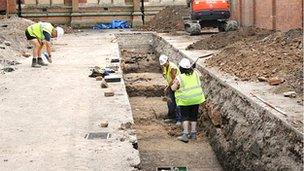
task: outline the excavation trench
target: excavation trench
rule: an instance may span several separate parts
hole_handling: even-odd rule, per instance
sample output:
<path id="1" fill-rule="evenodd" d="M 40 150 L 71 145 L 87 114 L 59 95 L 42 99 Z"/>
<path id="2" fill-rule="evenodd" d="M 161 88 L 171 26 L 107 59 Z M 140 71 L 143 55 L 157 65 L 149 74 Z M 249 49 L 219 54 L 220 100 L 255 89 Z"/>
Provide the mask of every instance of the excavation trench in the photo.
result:
<path id="1" fill-rule="evenodd" d="M 186 167 L 191 170 L 222 170 L 210 146 L 207 142 L 201 131 L 198 140 L 187 144 L 177 141 L 176 138 L 181 131 L 181 128 L 172 124 L 164 123 L 164 118 L 167 113 L 167 107 L 166 103 L 163 99 L 166 83 L 161 73 L 161 70 L 158 61 L 158 53 L 150 46 L 148 45 L 144 48 L 121 48 L 121 64 L 124 75 L 124 79 L 132 110 L 134 121 L 134 126 L 138 139 L 138 144 L 141 160 L 141 164 L 140 168 L 143 170 L 154 170 L 158 168 L 182 167 Z"/>
<path id="2" fill-rule="evenodd" d="M 180 52 L 162 38 L 154 34 L 142 33 L 134 33 L 132 34 L 117 34 L 118 43 L 120 48 L 121 64 L 124 75 L 124 79 L 132 110 L 134 121 L 134 126 L 138 139 L 142 170 L 155 170 L 156 167 L 169 166 L 186 166 L 190 170 L 285 170 L 303 170 L 303 156 L 302 152 L 303 146 L 303 138 L 301 133 L 283 122 L 263 107 L 257 104 L 235 89 L 199 65 L 197 65 L 197 69 L 201 72 L 203 79 L 203 86 L 204 90 L 207 95 L 207 103 L 200 107 L 200 115 L 198 120 L 200 129 L 197 141 L 192 141 L 186 144 L 175 140 L 181 131 L 181 129 L 173 124 L 167 124 L 162 121 L 167 113 L 166 101 L 163 101 L 163 90 L 166 84 L 162 76 L 158 61 L 158 57 L 160 53 L 165 53 L 170 56 L 170 60 L 177 63 L 182 57 L 188 57 Z"/>

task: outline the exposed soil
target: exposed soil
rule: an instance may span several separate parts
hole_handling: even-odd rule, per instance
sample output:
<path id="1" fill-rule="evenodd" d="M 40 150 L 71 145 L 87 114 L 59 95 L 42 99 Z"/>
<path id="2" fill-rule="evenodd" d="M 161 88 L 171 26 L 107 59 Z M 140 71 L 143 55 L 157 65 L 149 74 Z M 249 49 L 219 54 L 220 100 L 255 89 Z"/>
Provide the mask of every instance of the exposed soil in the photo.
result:
<path id="1" fill-rule="evenodd" d="M 162 10 L 152 19 L 148 23 L 141 27 L 137 28 L 137 30 L 146 31 L 166 32 L 184 31 L 183 17 L 189 16 L 190 12 L 190 8 L 188 8 L 185 6 L 168 6 Z"/>
<path id="2" fill-rule="evenodd" d="M 149 52 L 144 51 L 140 52 L 138 51 L 126 50 L 122 50 L 120 54 L 124 57 L 122 61 L 121 60 L 122 69 L 124 72 L 125 73 L 129 73 L 134 72 L 138 73 L 143 72 L 149 72 L 160 73 L 161 69 L 157 57 L 153 51 L 147 51 Z"/>
<path id="3" fill-rule="evenodd" d="M 301 95 L 303 94 L 303 46 L 302 39 L 303 33 L 301 29 L 297 29 L 285 33 L 279 32 L 273 33 L 262 39 L 244 39 L 247 41 L 239 41 L 226 47 L 218 54 L 212 58 L 207 60 L 207 64 L 212 67 L 218 67 L 220 70 L 233 75 L 244 81 L 254 81 L 258 80 L 258 77 L 263 77 L 267 78 L 278 77 L 284 79 L 285 83 L 280 86 L 281 91 L 294 90 Z"/>
<path id="4" fill-rule="evenodd" d="M 188 143 L 179 142 L 176 138 L 181 132 L 181 128 L 171 124 L 165 124 L 162 118 L 165 117 L 167 111 L 165 102 L 159 97 L 132 97 L 129 99 L 132 107 L 133 116 L 135 121 L 134 128 L 136 131 L 139 143 L 139 148 L 141 159 L 141 169 L 147 171 L 152 171 L 156 169 L 156 167 L 167 166 L 185 166 L 192 171 L 207 171 L 211 170 L 216 171 L 222 170 L 211 147 L 208 143 L 203 134 L 200 132 L 196 141 L 191 141 Z"/>
<path id="5" fill-rule="evenodd" d="M 182 132 L 181 127 L 179 127 L 174 124 L 166 124 L 163 119 L 167 114 L 167 105 L 165 100 L 161 97 L 166 84 L 165 80 L 160 72 L 160 69 L 157 57 L 152 51 L 133 49 L 135 50 L 122 50 L 122 68 L 125 73 L 124 78 L 131 106 L 135 124 L 133 128 L 135 129 L 138 138 L 141 161 L 140 169 L 147 171 L 152 171 L 156 169 L 156 167 L 169 166 L 187 166 L 191 171 L 214 170 L 222 170 L 211 147 L 200 132 L 197 141 L 192 141 L 186 144 L 177 140 L 177 136 Z"/>
<path id="6" fill-rule="evenodd" d="M 129 74 L 125 74 L 124 77 L 125 82 L 127 90 L 129 97 L 140 96 L 153 97 L 157 97 L 164 96 L 164 90 L 166 86 L 166 83 L 161 73 L 131 73 Z"/>
<path id="7" fill-rule="evenodd" d="M 226 47 L 227 45 L 231 45 L 239 41 L 248 41 L 245 39 L 251 39 L 251 41 L 258 40 L 267 37 L 270 33 L 271 35 L 272 31 L 251 27 L 246 27 L 244 28 L 240 28 L 239 30 L 235 31 L 226 32 L 222 32 L 212 35 L 209 37 L 205 38 L 190 45 L 185 49 L 190 50 L 203 50 L 201 49 L 208 50 L 217 50 Z"/>

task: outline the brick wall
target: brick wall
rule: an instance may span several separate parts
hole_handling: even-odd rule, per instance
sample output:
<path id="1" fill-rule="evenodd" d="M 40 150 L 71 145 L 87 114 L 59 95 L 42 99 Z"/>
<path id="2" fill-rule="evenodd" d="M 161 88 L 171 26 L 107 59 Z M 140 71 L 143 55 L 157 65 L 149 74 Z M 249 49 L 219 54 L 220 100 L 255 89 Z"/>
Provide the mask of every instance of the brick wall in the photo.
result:
<path id="1" fill-rule="evenodd" d="M 302 1 L 300 0 L 287 0 L 289 1 L 283 0 L 277 0 L 276 5 L 277 3 L 276 12 L 276 18 L 277 18 L 276 22 L 276 26 L 277 28 L 282 30 L 286 30 L 289 28 L 299 28 L 302 26 L 303 22 L 303 16 Z"/>
<path id="2" fill-rule="evenodd" d="M 285 31 L 295 28 L 303 28 L 303 14 L 304 16 L 303 7 L 303 0 L 231 0 L 231 10 L 232 14 L 231 18 L 238 21 L 242 26 L 254 26 L 267 29 L 273 29 Z"/>
<path id="3" fill-rule="evenodd" d="M 254 18 L 253 11 L 254 13 L 254 8 L 253 4 L 254 6 L 253 0 L 247 1 L 249 0 L 242 0 L 241 7 L 242 11 L 241 11 L 243 15 L 240 17 L 242 17 L 241 20 L 242 25 L 247 26 L 252 26 L 254 23 Z"/>
<path id="4" fill-rule="evenodd" d="M 6 11 L 7 5 L 6 4 L 6 0 L 0 0 L 0 11 Z"/>
<path id="5" fill-rule="evenodd" d="M 255 22 L 255 26 L 262 28 L 271 29 L 273 28 L 273 18 L 272 11 L 273 7 L 272 6 L 272 1 L 274 0 L 256 0 L 256 11 Z"/>

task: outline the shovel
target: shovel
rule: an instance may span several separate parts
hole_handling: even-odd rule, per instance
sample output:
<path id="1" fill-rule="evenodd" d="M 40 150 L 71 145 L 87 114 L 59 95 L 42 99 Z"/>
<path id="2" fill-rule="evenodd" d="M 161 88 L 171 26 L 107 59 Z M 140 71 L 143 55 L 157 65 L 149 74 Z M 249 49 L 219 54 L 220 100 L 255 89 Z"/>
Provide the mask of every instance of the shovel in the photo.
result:
<path id="1" fill-rule="evenodd" d="M 197 57 L 197 59 L 193 62 L 192 66 L 195 66 L 196 62 L 200 59 L 209 57 L 213 55 L 215 53 L 211 53 L 201 56 Z"/>

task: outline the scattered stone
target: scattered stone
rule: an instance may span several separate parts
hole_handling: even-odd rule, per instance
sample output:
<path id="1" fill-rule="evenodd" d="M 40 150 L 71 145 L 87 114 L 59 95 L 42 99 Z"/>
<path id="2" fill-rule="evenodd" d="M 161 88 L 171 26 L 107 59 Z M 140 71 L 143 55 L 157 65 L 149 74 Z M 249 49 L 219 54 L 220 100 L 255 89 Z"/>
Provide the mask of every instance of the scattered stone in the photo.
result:
<path id="1" fill-rule="evenodd" d="M 109 97 L 114 96 L 114 92 L 111 90 L 107 90 L 109 91 L 104 92 L 105 97 Z"/>
<path id="2" fill-rule="evenodd" d="M 31 56 L 31 54 L 27 52 L 22 52 L 22 56 L 27 58 Z"/>
<path id="3" fill-rule="evenodd" d="M 88 76 L 94 78 L 95 78 L 99 76 L 104 77 L 109 74 L 105 72 L 106 71 L 101 68 L 97 66 L 94 67 L 91 69 L 92 73 Z"/>
<path id="4" fill-rule="evenodd" d="M 132 127 L 132 123 L 130 122 L 125 122 L 127 123 L 122 123 L 120 129 L 123 130 L 131 129 Z"/>
<path id="5" fill-rule="evenodd" d="M 267 82 L 267 78 L 262 76 L 260 77 L 258 77 L 258 81 L 263 82 Z"/>
<path id="6" fill-rule="evenodd" d="M 5 46 L 1 45 L 0 44 L 0 49 L 5 49 Z"/>
<path id="7" fill-rule="evenodd" d="M 112 65 L 107 68 L 111 69 L 115 71 L 118 71 L 119 67 L 118 65 Z"/>
<path id="8" fill-rule="evenodd" d="M 104 80 L 106 79 L 102 79 L 101 86 L 101 88 L 108 88 L 109 87 L 106 81 Z"/>
<path id="9" fill-rule="evenodd" d="M 209 103 L 206 104 L 207 112 L 208 110 L 208 115 L 210 119 L 214 126 L 219 127 L 222 125 L 222 120 L 221 115 L 218 108 L 219 107 L 215 107 L 217 106 L 213 104 L 209 102 Z"/>
<path id="10" fill-rule="evenodd" d="M 8 61 L 7 64 L 10 65 L 17 65 L 22 64 L 20 62 L 16 61 L 12 60 L 14 61 Z"/>
<path id="11" fill-rule="evenodd" d="M 117 75 L 109 75 L 104 77 L 106 82 L 120 82 L 121 81 L 121 77 Z"/>
<path id="12" fill-rule="evenodd" d="M 297 95 L 295 91 L 291 91 L 283 93 L 285 97 L 294 98 L 296 98 Z"/>
<path id="13" fill-rule="evenodd" d="M 11 67 L 6 67 L 2 69 L 4 72 L 11 72 L 15 71 L 15 69 Z"/>
<path id="14" fill-rule="evenodd" d="M 249 81 L 251 79 L 247 78 L 241 78 L 241 81 Z"/>
<path id="15" fill-rule="evenodd" d="M 127 139 L 123 137 L 119 139 L 121 140 L 119 141 L 123 142 Z"/>
<path id="16" fill-rule="evenodd" d="M 100 127 L 104 128 L 108 127 L 109 124 L 108 121 L 103 121 L 100 123 Z"/>
<path id="17" fill-rule="evenodd" d="M 278 85 L 284 82 L 284 80 L 280 78 L 276 77 L 274 77 L 269 79 L 268 78 L 268 83 L 271 85 Z"/>
<path id="18" fill-rule="evenodd" d="M 103 77 L 102 76 L 98 76 L 94 79 L 96 79 L 96 81 L 102 81 L 103 79 Z"/>
<path id="19" fill-rule="evenodd" d="M 113 58 L 112 60 L 111 58 L 111 63 L 116 63 L 120 62 L 120 59 L 118 58 Z"/>
<path id="20" fill-rule="evenodd" d="M 7 46 L 11 46 L 11 42 L 7 41 L 2 42 Z"/>

